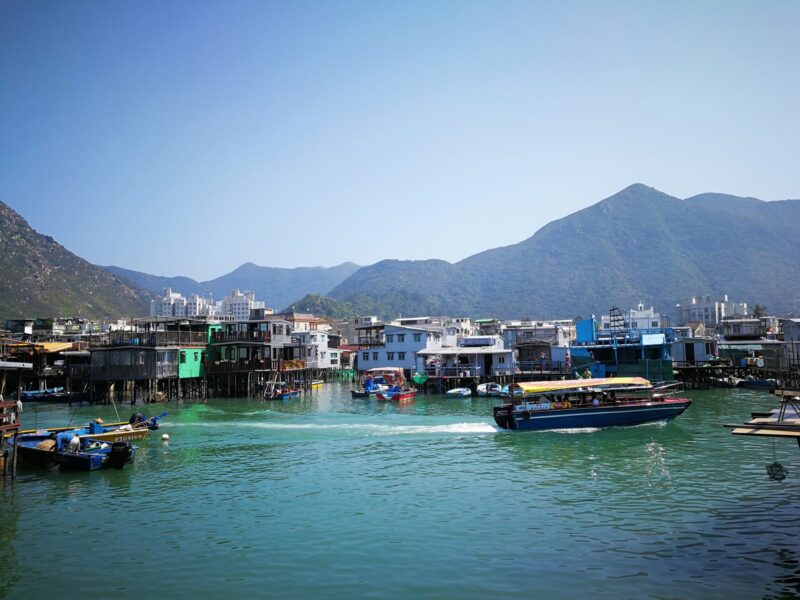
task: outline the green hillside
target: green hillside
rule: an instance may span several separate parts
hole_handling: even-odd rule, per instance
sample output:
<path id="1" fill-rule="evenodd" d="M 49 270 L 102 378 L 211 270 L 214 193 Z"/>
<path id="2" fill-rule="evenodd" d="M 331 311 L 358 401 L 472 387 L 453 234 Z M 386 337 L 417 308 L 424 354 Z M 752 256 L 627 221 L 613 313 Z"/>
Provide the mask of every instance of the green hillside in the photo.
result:
<path id="1" fill-rule="evenodd" d="M 773 312 L 788 312 L 800 309 L 800 236 L 795 235 L 800 223 L 800 201 L 767 202 L 718 194 L 706 194 L 682 200 L 637 183 L 607 199 L 546 226 L 521 243 L 482 252 L 453 265 L 444 261 L 384 261 L 361 269 L 331 291 L 330 296 L 385 316 L 414 313 L 509 317 L 535 316 L 540 318 L 563 317 L 603 312 L 611 306 L 633 306 L 641 301 L 665 310 L 684 299 L 701 293 L 728 294 L 733 300 L 764 304 Z"/>
<path id="2" fill-rule="evenodd" d="M 39 234 L 14 210 L 0 201 L 0 318 L 13 318 L 53 316 L 70 316 L 94 318 L 144 316 L 148 314 L 150 294 L 97 266 L 93 265 L 68 251 L 50 237 Z"/>

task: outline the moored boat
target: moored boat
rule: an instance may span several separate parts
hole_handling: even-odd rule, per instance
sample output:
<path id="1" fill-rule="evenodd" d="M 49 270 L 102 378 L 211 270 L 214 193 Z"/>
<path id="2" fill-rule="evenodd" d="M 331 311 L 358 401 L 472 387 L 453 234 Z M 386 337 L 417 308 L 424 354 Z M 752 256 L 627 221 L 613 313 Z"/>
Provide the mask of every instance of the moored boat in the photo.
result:
<path id="1" fill-rule="evenodd" d="M 284 382 L 270 382 L 265 389 L 264 394 L 264 399 L 269 400 L 280 400 L 299 397 L 302 391 L 300 388 L 291 388 Z"/>
<path id="2" fill-rule="evenodd" d="M 34 434 L 47 436 L 52 433 L 70 432 L 83 438 L 91 438 L 97 441 L 110 443 L 124 441 L 142 440 L 146 438 L 151 430 L 157 430 L 159 426 L 159 420 L 169 413 L 164 412 L 154 417 L 146 418 L 142 413 L 134 413 L 128 422 L 118 422 L 106 424 L 100 419 L 93 420 L 87 426 L 81 427 L 70 426 L 33 430 L 22 430 L 18 433 L 22 435 Z"/>
<path id="3" fill-rule="evenodd" d="M 497 383 L 490 382 L 477 385 L 477 392 L 478 396 L 488 397 L 486 396 L 496 397 L 501 395 L 502 387 Z"/>
<path id="4" fill-rule="evenodd" d="M 27 463 L 50 468 L 57 466 L 65 470 L 79 470 L 88 471 L 109 468 L 122 469 L 126 463 L 132 462 L 138 447 L 127 441 L 107 442 L 82 437 L 72 434 L 77 441 L 74 447 L 59 447 L 55 433 L 18 434 L 10 442 L 19 452 L 19 456 Z"/>
<path id="5" fill-rule="evenodd" d="M 494 407 L 494 418 L 499 427 L 514 430 L 534 430 L 590 428 L 638 424 L 671 419 L 683 413 L 692 401 L 688 399 L 671 397 L 671 388 L 657 388 L 648 380 L 636 377 L 586 379 L 516 383 L 509 386 L 510 398 L 500 406 Z"/>
<path id="6" fill-rule="evenodd" d="M 472 390 L 469 388 L 462 387 L 460 388 L 454 388 L 447 391 L 445 395 L 453 397 L 453 396 L 464 397 L 472 395 Z"/>
<path id="7" fill-rule="evenodd" d="M 377 399 L 384 401 L 406 402 L 414 399 L 416 394 L 415 390 L 409 388 L 394 386 L 386 390 L 380 391 L 376 393 Z"/>
<path id="8" fill-rule="evenodd" d="M 365 372 L 362 382 L 362 389 L 358 390 L 351 390 L 351 396 L 354 398 L 367 398 L 387 390 L 393 385 L 404 386 L 405 382 L 403 369 L 394 367 L 371 368 Z"/>

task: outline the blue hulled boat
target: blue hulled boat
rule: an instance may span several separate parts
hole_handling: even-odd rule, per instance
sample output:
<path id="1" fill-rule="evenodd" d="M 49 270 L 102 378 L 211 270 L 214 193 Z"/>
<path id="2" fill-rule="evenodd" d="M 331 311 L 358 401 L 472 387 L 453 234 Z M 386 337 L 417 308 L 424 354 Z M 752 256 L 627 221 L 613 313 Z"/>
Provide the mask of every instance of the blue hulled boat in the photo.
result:
<path id="1" fill-rule="evenodd" d="M 613 378 L 531 382 L 511 384 L 509 392 L 511 396 L 504 404 L 494 407 L 494 418 L 499 427 L 512 430 L 540 430 L 590 428 L 641 424 L 648 422 L 673 419 L 685 411 L 692 402 L 688 399 L 671 397 L 669 387 L 656 388 L 648 380 L 636 377 L 630 378 Z"/>
<path id="2" fill-rule="evenodd" d="M 125 464 L 132 462 L 138 447 L 133 445 L 128 441 L 119 441 L 110 443 L 90 438 L 79 438 L 79 448 L 75 451 L 59 450 L 51 434 L 43 433 L 20 434 L 9 440 L 10 444 L 18 448 L 20 457 L 27 463 L 50 468 L 57 466 L 66 470 L 77 470 L 88 471 L 109 468 L 122 469 Z"/>

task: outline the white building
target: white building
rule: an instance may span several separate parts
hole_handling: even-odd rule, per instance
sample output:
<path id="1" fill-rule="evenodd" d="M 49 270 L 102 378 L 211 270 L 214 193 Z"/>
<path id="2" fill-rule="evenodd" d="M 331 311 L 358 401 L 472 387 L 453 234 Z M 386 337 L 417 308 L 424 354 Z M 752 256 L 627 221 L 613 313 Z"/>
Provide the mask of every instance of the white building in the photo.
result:
<path id="1" fill-rule="evenodd" d="M 246 320 L 250 318 L 250 311 L 253 309 L 262 309 L 266 308 L 264 302 L 256 301 L 252 291 L 240 292 L 237 288 L 232 294 L 221 301 L 220 312 L 221 316 L 230 316 L 237 320 Z"/>
<path id="2" fill-rule="evenodd" d="M 652 306 L 646 309 L 642 303 L 639 303 L 636 309 L 631 309 L 624 313 L 624 317 L 627 329 L 634 329 L 638 330 L 662 328 L 667 326 L 662 320 L 659 314 Z M 608 330 L 611 328 L 611 320 L 609 315 L 601 315 L 601 329 Z"/>
<path id="3" fill-rule="evenodd" d="M 338 351 L 336 351 L 337 365 L 333 365 L 331 361 L 332 355 L 331 349 L 328 348 L 328 336 L 327 332 L 315 330 L 308 330 L 304 331 L 292 331 L 292 338 L 299 340 L 304 349 L 304 354 L 303 359 L 307 368 L 327 369 L 333 366 L 338 366 Z"/>
<path id="4" fill-rule="evenodd" d="M 730 302 L 726 293 L 721 300 L 713 299 L 710 295 L 694 297 L 687 301 L 676 305 L 675 310 L 676 325 L 682 325 L 689 322 L 700 322 L 707 326 L 715 326 L 727 317 L 745 317 L 748 313 L 747 303 L 738 303 Z"/>
<path id="5" fill-rule="evenodd" d="M 358 369 L 362 371 L 373 368 L 392 367 L 399 367 L 411 372 L 416 367 L 416 353 L 424 349 L 436 349 L 442 347 L 442 329 L 438 327 L 407 326 L 388 324 L 384 326 L 384 345 L 363 349 L 359 352 Z"/>
<path id="6" fill-rule="evenodd" d="M 462 337 L 457 347 L 446 347 L 435 349 L 424 349 L 417 352 L 417 361 L 416 370 L 435 377 L 474 377 L 508 375 L 514 373 L 514 350 L 505 348 L 503 340 L 498 336 L 485 335 L 479 336 Z"/>
<path id="7" fill-rule="evenodd" d="M 163 296 L 152 300 L 150 306 L 150 316 L 165 317 L 182 317 L 186 318 L 214 316 L 218 314 L 215 304 L 208 299 L 202 297 L 194 294 L 188 300 L 179 293 L 173 292 L 170 288 L 166 288 Z"/>

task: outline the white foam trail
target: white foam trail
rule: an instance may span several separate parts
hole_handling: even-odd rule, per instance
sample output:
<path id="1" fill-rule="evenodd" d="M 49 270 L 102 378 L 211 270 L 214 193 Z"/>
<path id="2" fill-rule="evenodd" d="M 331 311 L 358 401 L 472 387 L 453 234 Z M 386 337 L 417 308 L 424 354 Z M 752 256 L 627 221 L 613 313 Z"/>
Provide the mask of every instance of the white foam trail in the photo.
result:
<path id="1" fill-rule="evenodd" d="M 369 423 L 360 424 L 348 423 L 333 424 L 315 423 L 296 424 L 267 422 L 255 422 L 251 423 L 235 422 L 218 422 L 214 423 L 174 423 L 178 426 L 228 428 L 248 428 L 291 431 L 325 431 L 360 432 L 372 436 L 389 435 L 447 434 L 477 434 L 498 433 L 498 429 L 487 422 L 470 423 L 461 423 L 434 425 L 389 425 Z"/>
<path id="2" fill-rule="evenodd" d="M 588 427 L 584 428 L 573 428 L 565 429 L 543 430 L 542 431 L 565 434 L 573 434 L 592 433 L 596 432 L 600 430 L 600 428 L 594 427 Z"/>

